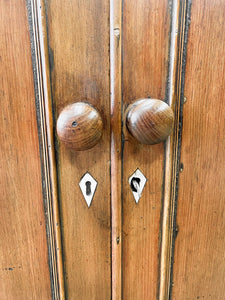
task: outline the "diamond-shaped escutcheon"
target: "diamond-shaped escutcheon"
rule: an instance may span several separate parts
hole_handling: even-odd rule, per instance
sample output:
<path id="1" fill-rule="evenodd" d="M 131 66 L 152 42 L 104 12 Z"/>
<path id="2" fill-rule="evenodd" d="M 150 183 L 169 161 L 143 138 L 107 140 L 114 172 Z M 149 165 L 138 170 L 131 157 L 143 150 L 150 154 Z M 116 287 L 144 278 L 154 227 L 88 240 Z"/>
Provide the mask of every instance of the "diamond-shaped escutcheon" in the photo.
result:
<path id="1" fill-rule="evenodd" d="M 96 180 L 92 177 L 90 173 L 86 172 L 82 177 L 80 182 L 79 183 L 80 188 L 83 195 L 88 206 L 89 207 L 90 207 L 92 200 L 98 184 Z"/>
<path id="2" fill-rule="evenodd" d="M 143 174 L 138 168 L 129 178 L 129 184 L 134 197 L 136 203 L 138 203 L 145 185 L 147 180 L 145 176 Z"/>

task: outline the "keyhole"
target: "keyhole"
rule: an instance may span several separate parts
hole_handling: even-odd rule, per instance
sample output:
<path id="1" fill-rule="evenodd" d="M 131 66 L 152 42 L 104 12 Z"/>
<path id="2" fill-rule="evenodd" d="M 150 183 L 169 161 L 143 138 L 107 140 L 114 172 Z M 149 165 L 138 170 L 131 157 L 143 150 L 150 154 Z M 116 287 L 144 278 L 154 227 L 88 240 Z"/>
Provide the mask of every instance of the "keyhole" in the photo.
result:
<path id="1" fill-rule="evenodd" d="M 131 181 L 131 188 L 133 192 L 138 192 L 138 191 L 140 187 L 140 178 L 136 177 L 133 177 Z"/>
<path id="2" fill-rule="evenodd" d="M 85 183 L 86 187 L 86 194 L 87 196 L 91 195 L 91 183 L 92 182 L 88 181 Z"/>

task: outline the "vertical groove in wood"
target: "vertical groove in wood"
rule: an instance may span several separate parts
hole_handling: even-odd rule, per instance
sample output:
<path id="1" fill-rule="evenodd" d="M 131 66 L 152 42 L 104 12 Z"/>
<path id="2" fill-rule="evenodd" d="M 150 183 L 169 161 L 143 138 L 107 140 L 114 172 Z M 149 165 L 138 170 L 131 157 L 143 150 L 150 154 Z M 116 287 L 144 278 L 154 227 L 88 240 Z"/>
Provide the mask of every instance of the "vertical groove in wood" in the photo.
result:
<path id="1" fill-rule="evenodd" d="M 175 208 L 177 188 L 178 181 L 180 144 L 181 126 L 183 98 L 183 88 L 184 80 L 185 60 L 184 45 L 188 27 L 188 16 L 190 3 L 187 1 L 174 0 L 172 6 L 171 36 L 170 41 L 170 62 L 168 78 L 168 100 L 169 104 L 173 110 L 175 116 L 173 133 L 167 140 L 165 150 L 165 179 L 163 205 L 162 234 L 161 256 L 160 265 L 159 300 L 165 300 L 169 299 L 171 283 L 171 274 L 173 250 L 174 236 Z"/>
<path id="2" fill-rule="evenodd" d="M 121 299 L 122 295 L 122 275 L 121 277 L 122 269 L 122 232 L 121 234 L 122 224 L 121 181 L 121 154 L 122 156 L 121 147 L 121 130 L 122 126 L 121 117 L 121 50 L 122 30 L 121 26 L 122 10 L 122 0 L 110 0 L 110 70 L 111 92 L 111 214 L 112 238 L 111 242 L 112 252 L 112 299 L 114 300 Z"/>
<path id="3" fill-rule="evenodd" d="M 31 0 L 30 4 L 31 8 L 32 18 L 31 22 L 33 27 L 32 33 L 34 40 L 34 56 L 35 61 L 33 62 L 36 73 L 37 85 L 37 93 L 36 93 L 39 109 L 39 115 L 41 128 L 39 128 L 41 132 L 40 137 L 41 137 L 40 148 L 41 154 L 43 158 L 42 165 L 43 187 L 46 199 L 45 198 L 46 216 L 46 224 L 48 241 L 49 257 L 49 264 L 51 277 L 52 293 L 54 299 L 64 299 L 64 286 L 62 260 L 61 238 L 58 205 L 57 178 L 56 173 L 56 167 L 54 147 L 53 128 L 53 121 L 51 99 L 50 79 L 48 55 L 47 36 L 45 10 L 45 5 L 43 0 Z"/>

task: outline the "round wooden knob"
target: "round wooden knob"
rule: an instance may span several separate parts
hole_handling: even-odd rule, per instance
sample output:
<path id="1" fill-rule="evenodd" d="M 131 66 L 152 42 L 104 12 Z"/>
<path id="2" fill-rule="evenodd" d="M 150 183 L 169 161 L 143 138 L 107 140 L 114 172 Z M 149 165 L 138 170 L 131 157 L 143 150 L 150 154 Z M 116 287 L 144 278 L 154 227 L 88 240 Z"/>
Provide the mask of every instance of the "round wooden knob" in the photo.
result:
<path id="1" fill-rule="evenodd" d="M 90 149 L 96 145 L 100 139 L 102 134 L 103 125 L 101 117 L 98 111 L 90 105 L 86 103 L 82 102 L 79 102 L 66 106 L 60 114 L 57 121 L 57 133 L 60 140 L 68 147 L 78 151 Z"/>
<path id="2" fill-rule="evenodd" d="M 172 109 L 164 102 L 160 100 L 152 99 L 140 99 L 128 107 L 128 111 L 126 120 L 126 124 L 129 131 L 140 143 L 145 144 L 155 144 L 165 140 L 170 134 L 173 127 L 174 118 Z"/>

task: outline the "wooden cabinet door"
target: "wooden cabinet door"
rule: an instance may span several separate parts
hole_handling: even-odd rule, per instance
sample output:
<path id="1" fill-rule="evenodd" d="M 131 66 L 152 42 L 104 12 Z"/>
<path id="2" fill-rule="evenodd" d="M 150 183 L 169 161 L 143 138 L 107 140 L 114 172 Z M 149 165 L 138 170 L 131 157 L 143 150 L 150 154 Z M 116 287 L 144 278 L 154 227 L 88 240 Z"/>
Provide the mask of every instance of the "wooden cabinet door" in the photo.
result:
<path id="1" fill-rule="evenodd" d="M 0 46 L 1 78 L 1 145 L 0 156 L 1 184 L 1 238 L 0 255 L 2 261 L 0 299 L 95 299 L 99 300 L 174 299 L 224 299 L 225 262 L 224 257 L 224 196 L 225 172 L 223 167 L 225 148 L 224 142 L 225 122 L 223 101 L 225 85 L 225 67 L 224 60 L 225 30 L 224 25 L 225 5 L 223 0 L 172 0 L 109 0 L 38 0 L 18 1 L 0 2 L 0 26 L 2 42 Z M 173 127 L 168 122 L 170 113 L 173 118 Z M 163 106 L 167 114 L 160 115 Z M 161 128 L 167 132 L 168 137 L 163 135 Z"/>

